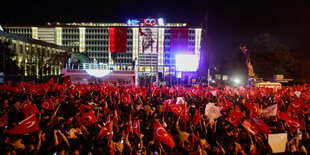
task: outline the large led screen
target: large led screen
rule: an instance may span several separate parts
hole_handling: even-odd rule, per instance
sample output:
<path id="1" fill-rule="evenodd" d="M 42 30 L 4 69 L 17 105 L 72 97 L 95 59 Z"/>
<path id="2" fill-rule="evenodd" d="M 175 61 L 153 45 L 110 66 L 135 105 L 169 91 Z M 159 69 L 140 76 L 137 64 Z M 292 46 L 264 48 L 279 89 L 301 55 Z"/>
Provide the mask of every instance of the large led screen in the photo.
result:
<path id="1" fill-rule="evenodd" d="M 199 59 L 198 55 L 189 55 L 179 54 L 175 56 L 176 62 L 176 69 L 177 71 L 186 72 L 196 72 L 198 68 L 199 60 Z"/>

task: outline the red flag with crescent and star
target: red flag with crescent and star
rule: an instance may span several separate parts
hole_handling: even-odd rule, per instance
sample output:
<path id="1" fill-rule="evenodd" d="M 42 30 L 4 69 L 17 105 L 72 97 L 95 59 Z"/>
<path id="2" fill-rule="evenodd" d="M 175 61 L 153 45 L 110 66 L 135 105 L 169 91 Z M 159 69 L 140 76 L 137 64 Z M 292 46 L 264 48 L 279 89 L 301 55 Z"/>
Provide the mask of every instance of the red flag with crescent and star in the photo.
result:
<path id="1" fill-rule="evenodd" d="M 220 108 L 221 106 L 223 111 L 227 110 L 233 105 L 232 102 L 226 100 L 223 102 L 219 102 Z"/>
<path id="2" fill-rule="evenodd" d="M 158 120 L 155 120 L 154 125 L 154 139 L 158 139 L 159 140 L 170 147 L 170 148 L 174 148 L 175 144 L 174 139 L 170 133 L 165 130 L 167 129 L 164 129 Z"/>
<path id="3" fill-rule="evenodd" d="M 181 114 L 181 112 L 185 106 L 185 104 L 169 104 L 171 105 L 167 105 L 169 106 L 171 111 L 176 114 L 179 115 Z"/>
<path id="4" fill-rule="evenodd" d="M 192 119 L 192 125 L 195 126 L 196 126 L 201 118 L 200 108 L 199 110 L 197 109 L 195 109 L 195 112 Z"/>
<path id="5" fill-rule="evenodd" d="M 299 111 L 301 111 L 303 107 L 306 103 L 301 99 L 303 98 L 298 98 L 296 99 L 292 102 L 289 104 L 291 105 L 297 109 Z"/>
<path id="6" fill-rule="evenodd" d="M 97 137 L 98 139 L 103 136 L 109 135 L 113 135 L 113 121 L 108 121 L 110 122 L 105 122 L 107 123 L 103 126 L 102 126 L 100 131 L 99 132 Z"/>
<path id="7" fill-rule="evenodd" d="M 20 135 L 32 132 L 39 130 L 39 125 L 37 121 L 37 117 L 36 119 L 35 115 L 33 115 L 29 117 L 20 122 L 18 125 L 13 128 L 8 130 L 7 133 L 12 134 L 18 134 Z"/>
<path id="8" fill-rule="evenodd" d="M 186 122 L 190 121 L 189 114 L 188 116 L 189 111 L 189 107 L 186 108 L 182 111 L 180 115 L 180 120 L 181 118 L 182 122 L 186 123 Z"/>
<path id="9" fill-rule="evenodd" d="M 30 106 L 30 102 L 27 100 L 25 100 L 19 107 L 19 109 L 24 110 L 29 104 Z"/>
<path id="10" fill-rule="evenodd" d="M 129 117 L 127 129 L 127 133 L 129 133 L 133 131 L 132 123 L 131 116 L 131 114 Z"/>
<path id="11" fill-rule="evenodd" d="M 295 120 L 292 118 L 287 114 L 283 112 L 281 112 L 280 119 L 288 123 L 288 124 L 293 126 L 302 130 L 305 130 L 305 127 L 303 122 L 298 120 Z"/>
<path id="12" fill-rule="evenodd" d="M 133 123 L 133 129 L 134 133 L 138 135 L 139 137 L 140 133 L 140 121 L 138 120 L 134 120 Z"/>
<path id="13" fill-rule="evenodd" d="M 27 106 L 23 111 L 25 119 L 26 118 L 34 114 L 38 114 L 39 112 L 36 105 L 34 104 Z"/>
<path id="14" fill-rule="evenodd" d="M 41 105 L 41 107 L 47 110 L 54 110 L 54 104 L 51 98 L 47 99 L 45 99 L 45 100 Z"/>
<path id="15" fill-rule="evenodd" d="M 115 52 L 122 53 L 126 52 L 127 38 L 127 28 L 123 27 L 110 27 L 109 30 L 109 43 L 110 51 L 111 53 Z"/>
<path id="16" fill-rule="evenodd" d="M 273 132 L 269 129 L 270 127 L 263 122 L 263 121 L 256 117 L 252 117 L 254 118 L 246 119 L 242 124 L 243 128 L 244 127 L 250 132 L 255 135 L 259 132 L 265 134 L 270 134 Z"/>
<path id="17" fill-rule="evenodd" d="M 50 85 L 54 83 L 54 78 L 52 76 L 51 78 L 47 83 L 47 85 Z"/>
<path id="18" fill-rule="evenodd" d="M 226 120 L 235 126 L 239 126 L 237 125 L 239 124 L 242 117 L 242 113 L 239 107 L 237 106 L 236 106 L 233 112 L 228 115 L 225 119 Z"/>
<path id="19" fill-rule="evenodd" d="M 126 105 L 130 104 L 131 102 L 129 94 L 122 96 L 121 99 L 122 103 Z"/>
<path id="20" fill-rule="evenodd" d="M 93 110 L 92 110 L 88 112 L 83 115 L 82 116 L 82 120 L 83 118 L 82 123 L 83 124 L 87 126 L 91 126 L 93 124 L 97 122 L 96 117 Z"/>
<path id="21" fill-rule="evenodd" d="M 6 112 L 0 119 L 0 128 L 4 127 L 8 125 L 8 112 Z"/>

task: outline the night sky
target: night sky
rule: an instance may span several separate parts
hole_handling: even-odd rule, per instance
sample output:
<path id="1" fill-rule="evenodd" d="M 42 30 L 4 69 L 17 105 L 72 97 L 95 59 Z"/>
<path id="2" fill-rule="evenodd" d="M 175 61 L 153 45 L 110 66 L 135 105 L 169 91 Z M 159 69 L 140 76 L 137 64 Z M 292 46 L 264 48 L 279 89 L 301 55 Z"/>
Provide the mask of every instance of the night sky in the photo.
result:
<path id="1" fill-rule="evenodd" d="M 144 0 L 138 1 L 134 0 L 122 1 L 109 0 L 95 1 L 91 0 L 85 1 L 68 1 L 64 0 L 44 1 L 33 1 L 3 0 L 0 4 L 0 23 L 4 24 L 43 24 L 46 22 L 125 22 L 127 18 L 163 17 L 168 22 L 185 22 L 192 26 L 199 26 L 203 22 L 205 14 L 208 12 L 208 32 L 211 42 L 212 64 L 218 66 L 221 60 L 231 58 L 234 54 L 240 43 L 261 33 L 269 33 L 277 38 L 282 43 L 286 44 L 296 53 L 310 57 L 310 29 L 310 0 L 304 0 L 231 0 L 227 1 L 219 0 L 204 0 L 178 1 L 158 0 L 148 1 Z"/>

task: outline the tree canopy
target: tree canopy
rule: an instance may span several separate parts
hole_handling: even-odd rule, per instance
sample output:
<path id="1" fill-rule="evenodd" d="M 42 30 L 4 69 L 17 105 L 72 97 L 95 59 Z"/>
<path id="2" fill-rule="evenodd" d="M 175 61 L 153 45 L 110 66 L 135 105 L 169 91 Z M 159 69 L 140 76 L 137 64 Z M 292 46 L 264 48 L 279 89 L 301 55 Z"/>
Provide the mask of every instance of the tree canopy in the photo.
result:
<path id="1" fill-rule="evenodd" d="M 269 78 L 276 74 L 282 74 L 286 77 L 290 77 L 292 76 L 292 72 L 296 69 L 296 64 L 297 60 L 291 55 L 291 49 L 287 46 L 278 42 L 276 38 L 267 33 L 256 36 L 253 39 L 248 41 L 246 45 L 248 50 L 246 54 L 249 54 L 250 60 L 253 66 L 254 70 L 254 72 L 258 77 Z"/>

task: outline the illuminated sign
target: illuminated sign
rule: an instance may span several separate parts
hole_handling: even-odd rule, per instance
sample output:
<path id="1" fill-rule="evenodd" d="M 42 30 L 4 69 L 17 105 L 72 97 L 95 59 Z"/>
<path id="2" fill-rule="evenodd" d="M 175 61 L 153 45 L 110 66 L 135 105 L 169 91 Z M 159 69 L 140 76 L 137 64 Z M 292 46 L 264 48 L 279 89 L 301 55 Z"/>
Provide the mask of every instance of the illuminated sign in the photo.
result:
<path id="1" fill-rule="evenodd" d="M 154 19 L 153 19 L 148 18 L 144 19 L 144 24 L 147 25 L 155 25 L 156 24 L 156 20 Z"/>
<path id="2" fill-rule="evenodd" d="M 128 25 L 132 25 L 139 24 L 141 22 L 139 20 L 135 19 L 128 19 L 127 22 Z"/>
<path id="3" fill-rule="evenodd" d="M 158 21 L 158 25 L 160 26 L 164 26 L 164 22 L 163 18 L 159 18 Z"/>
<path id="4" fill-rule="evenodd" d="M 149 25 L 154 26 L 152 25 L 158 24 L 160 26 L 164 26 L 164 19 L 162 18 L 158 18 L 158 20 L 157 20 L 153 18 L 144 18 L 143 20 L 141 19 L 142 20 L 134 19 L 128 19 L 127 22 L 128 25 L 137 25 L 141 23 L 143 23 L 145 25 Z"/>

